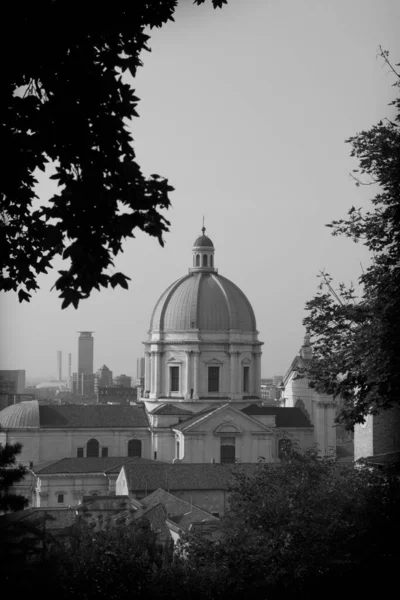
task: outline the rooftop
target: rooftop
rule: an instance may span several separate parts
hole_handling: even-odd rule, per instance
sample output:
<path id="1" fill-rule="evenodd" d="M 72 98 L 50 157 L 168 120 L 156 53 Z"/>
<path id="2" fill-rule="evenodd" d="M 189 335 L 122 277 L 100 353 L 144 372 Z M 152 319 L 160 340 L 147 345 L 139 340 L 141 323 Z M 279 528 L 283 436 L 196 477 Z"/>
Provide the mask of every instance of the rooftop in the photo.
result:
<path id="1" fill-rule="evenodd" d="M 129 463 L 123 466 L 130 492 L 141 491 L 153 492 L 159 488 L 173 493 L 176 490 L 227 490 L 234 479 L 234 474 L 242 472 L 249 476 L 253 474 L 259 465 L 247 463 L 237 464 L 205 463 L 177 463 L 137 464 Z M 275 465 L 268 465 L 268 468 L 275 468 Z"/>
<path id="2" fill-rule="evenodd" d="M 65 458 L 52 463 L 46 466 L 32 469 L 35 473 L 40 475 L 66 473 L 119 473 L 123 464 L 131 462 L 142 464 L 146 464 L 154 462 L 153 460 L 137 457 L 128 457 L 102 457 L 76 458 Z"/>

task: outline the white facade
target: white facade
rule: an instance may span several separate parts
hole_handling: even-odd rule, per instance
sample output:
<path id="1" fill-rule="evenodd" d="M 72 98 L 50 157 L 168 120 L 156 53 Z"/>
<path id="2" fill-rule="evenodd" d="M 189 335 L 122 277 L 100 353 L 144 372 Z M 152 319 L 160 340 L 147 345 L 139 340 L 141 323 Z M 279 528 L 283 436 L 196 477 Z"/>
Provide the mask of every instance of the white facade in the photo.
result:
<path id="1" fill-rule="evenodd" d="M 296 358 L 284 379 L 284 391 L 283 398 L 285 407 L 300 407 L 307 413 L 314 428 L 314 442 L 318 445 L 319 451 L 323 454 L 336 452 L 336 428 L 335 424 L 336 408 L 336 404 L 332 396 L 325 394 L 319 393 L 309 387 L 308 379 L 300 374 L 301 369 L 312 356 L 311 347 L 307 339 L 300 351 L 300 355 Z"/>

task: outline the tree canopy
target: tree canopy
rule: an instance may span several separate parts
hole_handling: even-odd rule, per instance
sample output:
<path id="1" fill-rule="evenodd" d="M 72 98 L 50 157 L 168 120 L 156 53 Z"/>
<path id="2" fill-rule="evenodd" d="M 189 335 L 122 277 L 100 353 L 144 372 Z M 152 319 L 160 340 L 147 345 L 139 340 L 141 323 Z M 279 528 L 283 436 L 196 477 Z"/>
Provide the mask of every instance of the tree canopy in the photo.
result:
<path id="1" fill-rule="evenodd" d="M 0 290 L 18 292 L 19 301 L 30 301 L 32 291 L 38 290 L 37 276 L 51 268 L 52 260 L 58 255 L 69 262 L 69 266 L 59 272 L 55 285 L 62 299 L 62 309 L 71 304 L 75 307 L 95 289 L 117 285 L 127 288 L 129 277 L 121 273 L 112 273 L 113 259 L 122 249 L 123 239 L 134 236 L 135 228 L 156 237 L 162 245 L 169 223 L 160 211 L 170 206 L 169 194 L 173 189 L 166 178 L 155 174 L 145 178 L 135 158 L 133 139 L 127 126 L 137 114 L 138 97 L 123 76 L 127 71 L 135 78 L 144 51 L 149 51 L 147 30 L 172 21 L 178 0 L 116 0 L 110 7 L 89 1 L 83 5 L 75 0 L 40 0 L 34 3 L 25 1 L 7 6 L 8 23 L 18 23 L 18 36 L 12 27 L 1 38 L 2 55 L 7 56 L 2 69 L 2 93 L 0 97 L 0 124 L 3 166 L 0 188 Z M 39 208 L 34 205 L 37 172 L 49 165 L 54 166 L 58 192 Z M 212 0 L 213 8 L 221 8 L 227 0 Z M 203 4 L 206 0 L 195 0 L 195 4 Z"/>
<path id="2" fill-rule="evenodd" d="M 391 103 L 396 112 L 394 120 L 384 119 L 366 131 L 361 132 L 346 141 L 352 146 L 351 155 L 359 161 L 353 176 L 357 185 L 370 185 L 378 190 L 372 201 L 373 210 L 365 211 L 352 206 L 347 217 L 328 224 L 334 236 L 345 236 L 366 246 L 371 253 L 371 263 L 359 279 L 362 289 L 361 295 L 357 295 L 354 286 L 341 283 L 336 290 L 332 277 L 326 272 L 321 273 L 321 283 L 318 294 L 306 305 L 308 313 L 304 323 L 313 343 L 314 356 L 307 371 L 311 386 L 341 399 L 341 407 L 337 419 L 351 429 L 357 423 L 363 422 L 368 413 L 375 414 L 400 403 L 400 96 Z M 400 89 L 400 74 L 389 61 L 388 52 L 380 49 L 380 55 L 395 77 L 394 86 Z"/>
<path id="3" fill-rule="evenodd" d="M 28 503 L 27 499 L 21 495 L 16 494 L 10 490 L 13 484 L 20 482 L 24 477 L 26 473 L 26 468 L 22 465 L 17 464 L 17 457 L 20 453 L 22 448 L 21 444 L 17 443 L 11 444 L 7 443 L 3 445 L 0 443 L 0 514 L 4 512 L 15 511 L 23 509 Z"/>
<path id="4" fill-rule="evenodd" d="M 345 586 L 361 584 L 360 575 L 373 565 L 380 577 L 396 564 L 398 554 L 397 539 L 400 524 L 398 514 L 399 478 L 388 473 L 373 471 L 366 467 L 356 468 L 351 464 L 341 464 L 329 457 L 320 458 L 316 448 L 311 448 L 302 454 L 293 446 L 282 465 L 260 465 L 252 477 L 240 474 L 232 488 L 229 511 L 223 521 L 223 537 L 218 544 L 193 539 L 187 546 L 188 562 L 194 570 L 209 565 L 210 573 L 219 572 L 215 590 L 230 598 L 302 598 L 321 597 L 329 589 L 334 596 Z"/>

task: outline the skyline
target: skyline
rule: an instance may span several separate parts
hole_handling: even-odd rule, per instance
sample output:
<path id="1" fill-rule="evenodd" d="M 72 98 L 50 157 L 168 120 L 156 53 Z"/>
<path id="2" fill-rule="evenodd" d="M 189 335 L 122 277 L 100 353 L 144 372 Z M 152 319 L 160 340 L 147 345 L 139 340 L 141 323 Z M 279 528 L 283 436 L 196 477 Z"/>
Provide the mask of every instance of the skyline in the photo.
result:
<path id="1" fill-rule="evenodd" d="M 20 304 L 13 293 L 1 294 L 1 369 L 26 369 L 27 379 L 56 373 L 56 350 L 72 355 L 72 372 L 77 370 L 78 347 L 76 330 L 95 330 L 94 359 L 95 369 L 106 363 L 113 371 L 135 376 L 137 358 L 142 355 L 152 310 L 162 292 L 174 281 L 185 274 L 191 263 L 191 245 L 201 229 L 202 217 L 216 249 L 216 268 L 244 291 L 254 309 L 263 347 L 262 377 L 285 373 L 303 342 L 304 303 L 317 293 L 317 273 L 324 268 L 338 281 L 356 281 L 369 259 L 363 247 L 343 238 L 333 238 L 324 224 L 344 217 L 352 205 L 368 207 L 372 191 L 366 187 L 356 188 L 349 174 L 357 165 L 345 140 L 393 113 L 388 104 L 394 98 L 393 79 L 376 55 L 379 44 L 389 51 L 393 63 L 400 62 L 400 44 L 394 24 L 400 16 L 400 5 L 392 0 L 348 3 L 338 0 L 333 8 L 327 0 L 316 5 L 306 0 L 292 1 L 282 5 L 252 0 L 246 3 L 235 0 L 218 12 L 205 5 L 198 7 L 183 2 L 177 10 L 175 22 L 150 33 L 151 54 L 145 53 L 134 87 L 139 98 L 139 117 L 132 125 L 138 161 L 146 175 L 157 173 L 167 177 L 174 188 L 171 210 L 163 214 L 172 222 L 164 250 L 155 239 L 138 232 L 136 239 L 125 241 L 124 254 L 116 259 L 115 269 L 131 277 L 130 290 L 104 290 L 83 303 L 77 311 L 72 308 L 63 311 L 55 290 L 50 292 L 63 261 L 55 261 L 55 270 L 40 278 L 41 288 L 29 304 Z M 51 183 L 41 173 L 38 192 L 42 201 L 50 195 Z"/>

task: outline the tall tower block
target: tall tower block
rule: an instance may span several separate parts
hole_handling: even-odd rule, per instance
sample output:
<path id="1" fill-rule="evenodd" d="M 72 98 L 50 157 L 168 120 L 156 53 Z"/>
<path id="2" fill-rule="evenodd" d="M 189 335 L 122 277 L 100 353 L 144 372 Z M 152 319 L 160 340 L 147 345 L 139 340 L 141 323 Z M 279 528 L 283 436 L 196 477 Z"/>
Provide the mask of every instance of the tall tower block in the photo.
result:
<path id="1" fill-rule="evenodd" d="M 81 331 L 78 339 L 78 374 L 93 375 L 94 351 L 94 340 L 92 335 L 93 331 Z"/>

